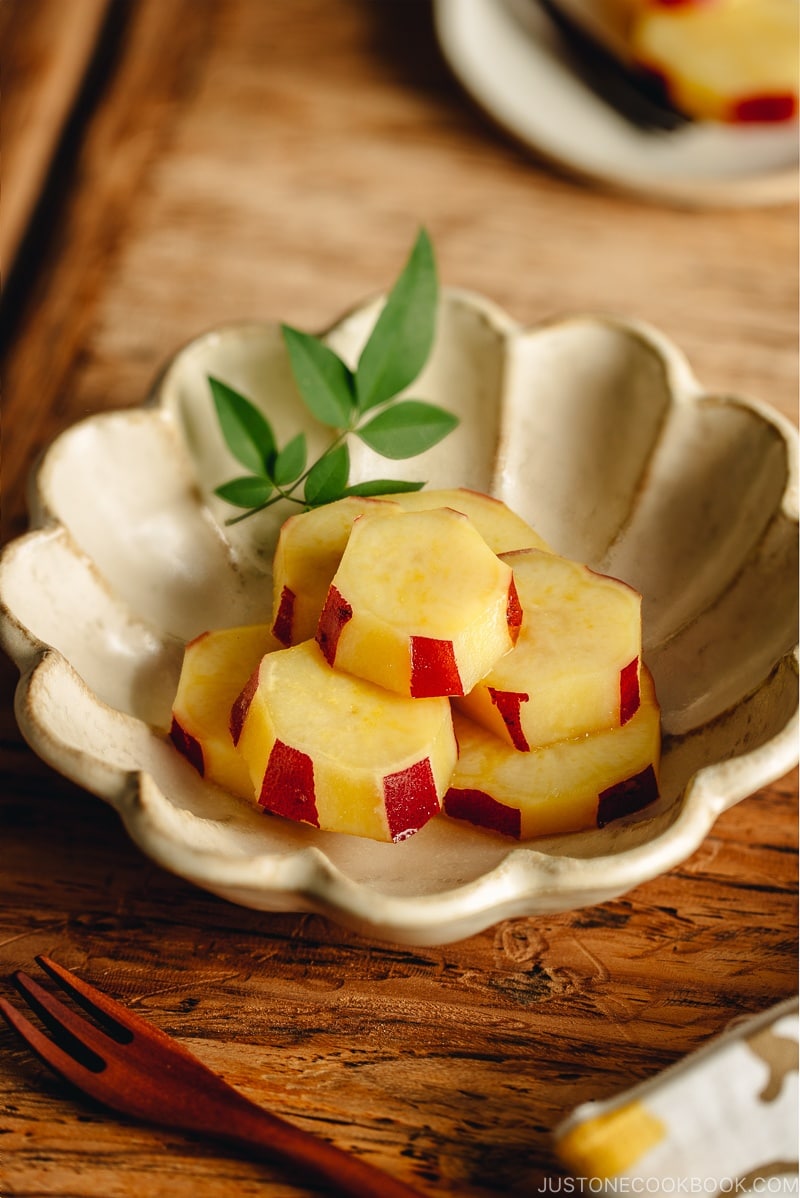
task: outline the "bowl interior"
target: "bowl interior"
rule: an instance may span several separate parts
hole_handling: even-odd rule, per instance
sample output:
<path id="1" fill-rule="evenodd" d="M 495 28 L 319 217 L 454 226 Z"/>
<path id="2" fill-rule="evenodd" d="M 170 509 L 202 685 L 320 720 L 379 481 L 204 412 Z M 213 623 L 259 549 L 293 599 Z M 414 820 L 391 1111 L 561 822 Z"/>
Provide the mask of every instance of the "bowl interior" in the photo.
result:
<path id="1" fill-rule="evenodd" d="M 636 858 L 650 846 L 656 870 L 670 829 L 685 819 L 690 779 L 709 766 L 704 831 L 715 813 L 788 768 L 786 729 L 796 708 L 797 518 L 787 498 L 792 486 L 791 438 L 778 419 L 744 400 L 703 394 L 678 353 L 649 331 L 611 319 L 577 318 L 523 332 L 489 304 L 452 292 L 443 299 L 434 353 L 413 392 L 455 410 L 462 420 L 453 436 L 402 468 L 405 475 L 437 487 L 466 486 L 498 495 L 534 526 L 555 550 L 624 579 L 643 593 L 644 653 L 663 707 L 664 747 L 660 802 L 643 818 L 620 821 L 602 830 L 537 841 L 527 847 L 545 876 L 551 861 Z M 184 642 L 207 628 L 268 621 L 272 607 L 271 556 L 284 507 L 226 529 L 229 508 L 212 495 L 214 486 L 242 472 L 220 438 L 206 378 L 214 374 L 265 407 L 282 443 L 303 427 L 314 452 L 326 437 L 298 401 L 278 328 L 252 324 L 217 331 L 195 340 L 174 358 L 145 409 L 96 416 L 69 430 L 50 450 L 38 477 L 37 531 L 8 548 L 1 571 L 6 643 L 22 666 L 47 645 L 60 653 L 33 675 L 23 706 L 26 733 L 44 757 L 104 796 L 119 799 L 119 775 L 144 770 L 161 798 L 134 834 L 155 856 L 219 890 L 237 862 L 251 905 L 298 905 L 278 867 L 308 849 L 321 854 L 344 885 L 392 896 L 441 896 L 505 869 L 514 843 L 441 817 L 400 846 L 323 833 L 268 816 L 204 783 L 165 741 Z M 329 333 L 329 341 L 353 363 L 379 309 L 378 301 L 354 312 Z M 386 462 L 358 444 L 352 454 L 352 481 L 386 474 Z M 576 874 L 557 894 L 541 901 L 570 905 Z"/>

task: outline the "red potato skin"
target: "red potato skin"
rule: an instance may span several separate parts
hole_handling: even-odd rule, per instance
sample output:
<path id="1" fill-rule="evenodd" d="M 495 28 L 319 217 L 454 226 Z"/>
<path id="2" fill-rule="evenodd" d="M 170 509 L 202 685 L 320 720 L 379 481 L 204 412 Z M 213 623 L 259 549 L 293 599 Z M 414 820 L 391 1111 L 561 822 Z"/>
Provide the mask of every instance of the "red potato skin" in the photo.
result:
<path id="1" fill-rule="evenodd" d="M 632 661 L 620 671 L 620 727 L 629 721 L 636 713 L 640 705 L 639 658 L 635 657 Z"/>
<path id="2" fill-rule="evenodd" d="M 258 800 L 260 806 L 275 814 L 319 828 L 319 821 L 316 803 L 313 763 L 308 755 L 277 739 L 272 748 L 264 774 Z"/>
<path id="3" fill-rule="evenodd" d="M 238 745 L 249 708 L 258 686 L 260 665 L 253 673 L 240 694 L 232 706 L 229 724 L 229 729 L 234 746 Z"/>
<path id="4" fill-rule="evenodd" d="M 466 487 L 459 487 L 455 490 L 468 494 L 477 496 L 480 500 L 487 500 L 499 507 L 504 507 L 506 506 L 503 501 L 494 496 L 484 492 L 479 491 L 474 488 Z"/>
<path id="5" fill-rule="evenodd" d="M 513 744 L 515 748 L 522 752 L 530 752 L 530 746 L 521 727 L 520 710 L 521 704 L 529 700 L 529 694 L 525 692 L 518 692 L 504 691 L 489 687 L 488 691 L 492 702 L 497 709 L 507 728 Z"/>
<path id="6" fill-rule="evenodd" d="M 659 797 L 658 781 L 652 764 L 636 775 L 613 785 L 599 795 L 597 815 L 596 820 L 598 828 L 602 828 L 614 820 L 641 810 Z"/>
<path id="7" fill-rule="evenodd" d="M 798 111 L 797 99 L 792 93 L 776 93 L 743 97 L 732 106 L 729 119 L 733 123 L 776 123 L 792 121 L 796 116 Z"/>
<path id="8" fill-rule="evenodd" d="M 421 636 L 410 636 L 411 670 L 410 693 L 413 698 L 436 697 L 446 695 L 460 696 L 464 694 L 462 681 L 456 663 L 452 641 Z"/>
<path id="9" fill-rule="evenodd" d="M 521 816 L 519 811 L 500 802 L 485 792 L 477 789 L 461 788 L 450 788 L 445 795 L 444 804 L 445 813 L 450 817 L 466 821 L 518 840 L 520 840 Z"/>
<path id="10" fill-rule="evenodd" d="M 393 842 L 398 843 L 413 835 L 440 810 L 430 758 L 426 757 L 403 770 L 383 778 L 383 787 L 385 808 L 389 830 Z"/>
<path id="11" fill-rule="evenodd" d="M 202 777 L 205 773 L 205 761 L 201 743 L 184 729 L 173 715 L 169 736 L 176 749 L 186 758 Z"/>
<path id="12" fill-rule="evenodd" d="M 207 630 L 200 633 L 186 643 L 185 650 L 188 650 L 200 643 L 209 636 L 209 631 Z"/>
<path id="13" fill-rule="evenodd" d="M 493 831 L 519 840 L 521 835 L 521 816 L 519 811 L 500 802 L 484 791 L 473 789 L 450 788 L 445 795 L 444 810 L 448 817 L 464 820 Z M 638 774 L 614 784 L 599 794 L 595 825 L 601 829 L 614 820 L 639 812 L 659 797 L 658 784 L 654 768 L 651 764 Z"/>
<path id="14" fill-rule="evenodd" d="M 507 608 L 507 622 L 510 636 L 513 647 L 517 643 L 519 636 L 523 618 L 523 611 L 520 602 L 513 574 L 509 586 Z"/>
<path id="15" fill-rule="evenodd" d="M 313 762 L 308 755 L 277 739 L 273 745 L 262 780 L 258 801 L 259 805 L 272 813 L 319 827 L 314 781 Z M 229 726 L 234 745 L 238 744 L 251 703 L 258 688 L 260 665 L 253 673 L 232 707 Z"/>
<path id="16" fill-rule="evenodd" d="M 514 745 L 519 751 L 529 751 L 530 747 L 522 731 L 519 714 L 521 703 L 529 699 L 528 693 L 520 692 L 505 692 L 489 687 L 489 692 L 492 702 L 497 708 L 508 730 Z M 513 573 L 508 594 L 507 619 L 512 645 L 517 645 L 524 614 L 520 603 Z M 514 552 L 523 553 L 525 551 L 511 551 L 507 556 L 512 556 Z"/>
<path id="17" fill-rule="evenodd" d="M 342 630 L 352 617 L 353 613 L 352 607 L 343 597 L 335 586 L 331 584 L 319 622 L 316 639 L 325 658 L 329 665 L 333 666 L 335 661 L 339 638 Z"/>
<path id="18" fill-rule="evenodd" d="M 295 593 L 289 587 L 283 586 L 277 612 L 272 629 L 272 633 L 280 643 L 287 647 L 292 645 L 294 619 L 294 611 L 296 599 Z"/>

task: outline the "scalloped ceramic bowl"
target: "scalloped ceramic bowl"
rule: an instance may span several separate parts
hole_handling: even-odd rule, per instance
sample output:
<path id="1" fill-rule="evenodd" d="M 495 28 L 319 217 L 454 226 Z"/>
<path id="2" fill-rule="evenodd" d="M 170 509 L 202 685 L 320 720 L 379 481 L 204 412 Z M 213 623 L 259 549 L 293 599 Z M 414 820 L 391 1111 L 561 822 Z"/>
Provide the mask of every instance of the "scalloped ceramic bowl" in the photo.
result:
<path id="1" fill-rule="evenodd" d="M 720 812 L 788 770 L 796 759 L 796 434 L 788 423 L 763 405 L 703 392 L 679 352 L 651 329 L 614 319 L 579 317 L 524 330 L 484 299 L 450 290 L 443 295 L 434 352 L 414 391 L 459 413 L 461 426 L 439 446 L 404 466 L 407 474 L 436 486 L 466 485 L 502 497 L 560 552 L 627 580 L 644 594 L 644 658 L 653 672 L 664 714 L 663 797 L 646 815 L 595 831 L 521 844 L 438 817 L 407 842 L 393 846 L 327 833 L 269 816 L 205 783 L 172 747 L 166 735 L 184 642 L 206 628 L 261 621 L 271 601 L 270 560 L 281 513 L 277 509 L 225 530 L 226 507 L 213 497 L 212 488 L 240 471 L 220 439 L 204 376 L 218 375 L 268 409 L 281 440 L 303 427 L 320 447 L 323 436 L 296 398 L 277 325 L 239 325 L 202 335 L 173 357 L 144 408 L 92 416 L 58 438 L 40 464 L 33 491 L 31 532 L 7 546 L 0 565 L 2 644 L 20 667 L 17 716 L 26 739 L 46 762 L 116 807 L 135 843 L 156 862 L 197 885 L 256 910 L 319 911 L 367 935 L 410 943 L 442 943 L 467 936 L 508 917 L 563 911 L 607 900 L 676 865 L 698 848 Z M 328 333 L 329 342 L 354 362 L 380 307 L 377 299 L 352 312 Z M 384 474 L 387 464 L 359 444 L 353 450 L 353 476 Z"/>

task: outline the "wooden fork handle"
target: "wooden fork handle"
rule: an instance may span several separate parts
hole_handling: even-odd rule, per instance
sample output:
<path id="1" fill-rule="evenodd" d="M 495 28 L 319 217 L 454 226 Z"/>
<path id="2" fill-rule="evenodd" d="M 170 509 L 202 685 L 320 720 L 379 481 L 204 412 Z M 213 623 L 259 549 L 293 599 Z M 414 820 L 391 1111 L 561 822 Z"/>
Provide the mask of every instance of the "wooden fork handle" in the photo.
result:
<path id="1" fill-rule="evenodd" d="M 296 1180 L 322 1181 L 349 1198 L 424 1198 L 421 1192 L 389 1175 L 363 1160 L 253 1104 L 239 1094 L 241 1102 L 234 1108 L 229 1103 L 212 1130 L 216 1137 L 227 1142 L 253 1149 L 274 1159 L 280 1158 L 296 1166 Z"/>

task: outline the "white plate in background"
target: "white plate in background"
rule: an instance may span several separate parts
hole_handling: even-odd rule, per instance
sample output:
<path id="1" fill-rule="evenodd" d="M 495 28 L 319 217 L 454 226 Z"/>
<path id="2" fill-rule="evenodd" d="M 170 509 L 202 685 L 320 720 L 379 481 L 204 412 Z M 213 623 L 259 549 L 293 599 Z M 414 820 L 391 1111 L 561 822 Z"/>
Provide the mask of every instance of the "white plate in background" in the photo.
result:
<path id="1" fill-rule="evenodd" d="M 556 30 L 534 0 L 435 0 L 436 29 L 444 57 L 469 94 L 496 122 L 545 159 L 585 178 L 648 197 L 687 205 L 727 207 L 791 202 L 798 194 L 798 123 L 738 126 L 691 121 L 670 132 L 643 130 L 605 103 L 575 71 Z"/>

